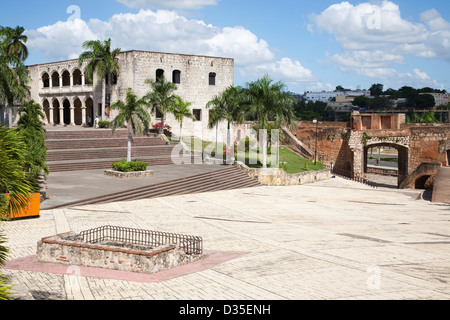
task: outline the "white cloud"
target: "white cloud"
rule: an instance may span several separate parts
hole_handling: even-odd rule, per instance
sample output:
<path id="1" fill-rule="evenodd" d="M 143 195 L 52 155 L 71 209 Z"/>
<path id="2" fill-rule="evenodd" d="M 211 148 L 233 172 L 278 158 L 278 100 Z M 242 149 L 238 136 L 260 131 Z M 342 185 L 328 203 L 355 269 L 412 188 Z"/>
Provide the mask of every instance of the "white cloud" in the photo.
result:
<path id="1" fill-rule="evenodd" d="M 131 8 L 156 8 L 177 9 L 199 9 L 205 6 L 216 5 L 219 0 L 116 0 L 121 3 L 122 3 Z"/>
<path id="2" fill-rule="evenodd" d="M 77 57 L 81 51 L 81 44 L 86 41 L 96 38 L 96 35 L 90 29 L 87 23 L 79 19 L 65 22 L 58 22 L 54 25 L 41 27 L 36 30 L 30 30 L 26 32 L 28 37 L 27 46 L 32 50 L 36 50 L 44 53 L 45 56 L 54 58 L 55 59 L 69 59 Z"/>
<path id="3" fill-rule="evenodd" d="M 395 65 L 407 65 L 406 58 L 410 56 L 429 59 L 439 59 L 450 62 L 450 23 L 444 19 L 438 11 L 434 9 L 425 12 L 420 16 L 421 22 L 415 23 L 402 18 L 399 6 L 391 1 L 384 0 L 382 1 L 353 5 L 348 2 L 344 2 L 332 5 L 319 14 L 310 15 L 311 24 L 307 26 L 310 33 L 325 32 L 333 35 L 342 49 L 342 54 L 327 54 L 328 60 L 344 71 L 353 72 L 374 79 L 396 82 L 404 81 L 411 84 L 435 86 L 441 87 L 442 85 L 432 79 L 425 73 L 416 68 L 411 72 L 400 72 L 394 69 Z"/>
<path id="4" fill-rule="evenodd" d="M 258 77 L 268 73 L 275 79 L 284 79 L 293 83 L 308 81 L 313 79 L 312 72 L 306 68 L 299 62 L 286 58 L 278 59 L 265 39 L 260 39 L 250 31 L 240 26 L 221 28 L 207 24 L 200 20 L 189 19 L 173 11 L 160 10 L 156 11 L 142 9 L 137 13 L 116 14 L 107 21 L 93 19 L 88 22 L 77 20 L 69 22 L 61 22 L 34 30 L 27 31 L 29 38 L 29 49 L 42 51 L 50 59 L 66 59 L 78 56 L 82 51 L 81 45 L 84 41 L 92 39 L 112 39 L 112 45 L 123 50 L 143 50 L 228 57 L 234 58 L 238 73 Z"/>

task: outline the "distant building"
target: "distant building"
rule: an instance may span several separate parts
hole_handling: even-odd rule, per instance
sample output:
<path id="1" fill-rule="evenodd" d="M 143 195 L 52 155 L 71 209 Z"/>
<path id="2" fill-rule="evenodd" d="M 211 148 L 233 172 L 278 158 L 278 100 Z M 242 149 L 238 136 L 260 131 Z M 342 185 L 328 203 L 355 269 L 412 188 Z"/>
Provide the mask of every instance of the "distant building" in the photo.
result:
<path id="1" fill-rule="evenodd" d="M 305 95 L 305 99 L 308 101 L 316 102 L 318 101 L 327 103 L 332 102 L 336 102 L 337 97 L 339 96 L 348 97 L 348 98 L 352 97 L 353 99 L 358 96 L 365 96 L 369 97 L 370 95 L 370 91 L 368 90 L 359 90 L 355 91 L 335 91 L 331 92 L 327 91 L 319 92 L 306 92 Z"/>
<path id="2" fill-rule="evenodd" d="M 435 100 L 435 106 L 437 107 L 443 105 L 449 105 L 450 103 L 450 94 L 438 93 L 421 93 L 424 94 L 428 94 L 433 96 Z"/>

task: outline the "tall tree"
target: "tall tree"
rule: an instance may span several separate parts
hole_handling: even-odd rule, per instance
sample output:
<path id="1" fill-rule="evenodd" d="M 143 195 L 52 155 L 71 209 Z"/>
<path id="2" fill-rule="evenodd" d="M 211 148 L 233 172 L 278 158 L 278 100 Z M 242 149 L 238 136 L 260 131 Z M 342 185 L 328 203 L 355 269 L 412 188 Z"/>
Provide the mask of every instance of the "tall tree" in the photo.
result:
<path id="1" fill-rule="evenodd" d="M 214 107 L 213 111 L 210 115 L 209 128 L 212 128 L 222 121 L 227 121 L 227 140 L 226 144 L 227 148 L 227 163 L 231 163 L 231 155 L 233 154 L 231 151 L 231 124 L 236 123 L 241 123 L 244 121 L 245 113 L 243 90 L 239 87 L 230 86 L 223 92 L 215 97 L 207 103 L 206 107 L 209 108 Z"/>
<path id="2" fill-rule="evenodd" d="M 256 119 L 255 123 L 258 130 L 263 130 L 263 138 L 260 137 L 263 154 L 262 155 L 262 160 L 263 168 L 267 168 L 267 123 L 270 121 L 275 121 L 278 123 L 290 122 L 293 118 L 293 97 L 287 92 L 286 87 L 282 82 L 275 82 L 267 75 L 256 81 L 247 84 L 246 93 L 249 96 L 251 103 L 249 111 Z"/>
<path id="3" fill-rule="evenodd" d="M 38 177 L 41 175 L 49 175 L 49 169 L 46 163 L 47 159 L 47 149 L 45 141 L 45 133 L 46 131 L 43 124 L 45 117 L 40 105 L 31 100 L 26 102 L 19 108 L 18 113 L 20 116 L 17 126 L 17 130 L 25 142 L 25 157 L 26 161 L 24 169 L 30 174 L 36 192 L 39 192 Z"/>
<path id="4" fill-rule="evenodd" d="M 18 26 L 14 29 L 10 28 L 2 28 L 4 31 L 0 30 L 0 34 L 3 32 L 7 34 L 7 38 L 8 40 L 6 44 L 6 48 L 7 54 L 11 57 L 18 59 L 18 61 L 25 61 L 28 57 L 29 53 L 27 48 L 26 43 L 28 39 L 26 35 L 24 35 L 25 29 L 22 27 Z"/>
<path id="5" fill-rule="evenodd" d="M 184 118 L 193 118 L 193 115 L 191 110 L 190 107 L 192 104 L 192 102 L 184 101 L 181 97 L 177 96 L 175 96 L 175 102 L 171 107 L 169 111 L 173 114 L 179 123 L 180 125 L 180 132 L 179 134 L 180 144 L 183 140 L 183 130 L 182 132 Z"/>
<path id="6" fill-rule="evenodd" d="M 94 72 L 97 76 L 102 82 L 102 110 L 101 119 L 105 119 L 106 99 L 106 79 L 110 74 L 117 75 L 119 72 L 119 65 L 117 59 L 118 54 L 121 52 L 121 48 L 111 49 L 111 39 L 105 40 L 107 41 L 93 40 L 87 41 L 83 43 L 83 49 L 85 50 L 79 57 L 79 67 L 81 68 L 84 63 L 87 63 L 85 71 L 88 82 L 93 82 Z"/>
<path id="7" fill-rule="evenodd" d="M 144 132 L 148 132 L 150 129 L 150 124 L 151 118 L 147 110 L 148 104 L 145 99 L 141 98 L 139 99 L 133 92 L 131 88 L 128 88 L 126 95 L 126 99 L 125 103 L 121 101 L 114 103 L 111 107 L 111 109 L 117 109 L 120 113 L 111 121 L 111 126 L 113 134 L 117 128 L 121 128 L 125 125 L 127 126 L 128 134 L 127 163 L 131 161 L 131 146 L 135 135 L 141 136 Z"/>
<path id="8" fill-rule="evenodd" d="M 15 101 L 23 102 L 26 97 L 29 93 L 29 80 L 27 68 L 25 67 L 24 62 L 28 55 L 28 51 L 25 44 L 27 40 L 26 36 L 23 35 L 23 28 L 19 27 L 15 29 L 7 27 L 0 27 L 0 105 L 8 106 L 8 105 L 12 106 Z M 10 121 L 10 127 L 12 124 Z"/>
<path id="9" fill-rule="evenodd" d="M 173 83 L 166 80 L 165 77 L 161 77 L 161 78 L 155 81 L 149 79 L 145 82 L 150 85 L 151 91 L 143 98 L 148 102 L 151 107 L 151 112 L 159 111 L 161 115 L 161 127 L 164 131 L 164 126 L 166 114 L 175 106 L 177 99 L 174 93 L 177 89 L 177 86 Z"/>

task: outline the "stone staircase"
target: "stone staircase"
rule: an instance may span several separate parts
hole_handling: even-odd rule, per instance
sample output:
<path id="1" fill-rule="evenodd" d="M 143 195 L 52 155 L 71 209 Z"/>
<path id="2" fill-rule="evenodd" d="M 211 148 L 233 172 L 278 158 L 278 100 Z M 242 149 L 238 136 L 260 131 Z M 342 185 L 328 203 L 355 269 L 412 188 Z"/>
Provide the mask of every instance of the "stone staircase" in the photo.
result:
<path id="1" fill-rule="evenodd" d="M 224 166 L 223 169 L 165 182 L 153 184 L 147 186 L 123 191 L 72 202 L 49 208 L 47 209 L 54 209 L 64 207 L 68 207 L 81 206 L 93 204 L 97 205 L 115 202 L 127 201 L 156 198 L 178 195 L 195 194 L 218 191 L 241 189 L 257 187 L 262 185 L 256 180 L 252 179 L 235 166 Z"/>
<path id="2" fill-rule="evenodd" d="M 69 130 L 47 131 L 46 135 L 47 155 L 47 163 L 51 172 L 76 171 L 84 170 L 107 169 L 111 168 L 111 162 L 120 160 L 126 158 L 127 152 L 127 130 L 117 130 L 113 136 L 111 130 L 93 130 L 85 129 L 80 131 Z M 154 134 L 149 136 L 139 137 L 135 137 L 132 146 L 132 159 L 146 162 L 151 166 L 172 164 L 171 155 L 173 146 L 169 145 L 161 138 Z"/>

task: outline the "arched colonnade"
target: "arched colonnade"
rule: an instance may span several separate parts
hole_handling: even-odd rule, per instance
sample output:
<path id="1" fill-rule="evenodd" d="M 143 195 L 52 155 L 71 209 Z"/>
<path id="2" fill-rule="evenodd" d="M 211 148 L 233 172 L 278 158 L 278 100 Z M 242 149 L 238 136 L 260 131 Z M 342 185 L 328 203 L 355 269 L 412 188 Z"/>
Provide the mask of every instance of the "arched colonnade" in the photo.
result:
<path id="1" fill-rule="evenodd" d="M 94 109 L 92 96 L 88 96 L 82 97 L 74 96 L 72 97 L 61 97 L 43 98 L 41 103 L 48 125 L 61 125 L 84 126 L 92 126 L 94 119 Z"/>

